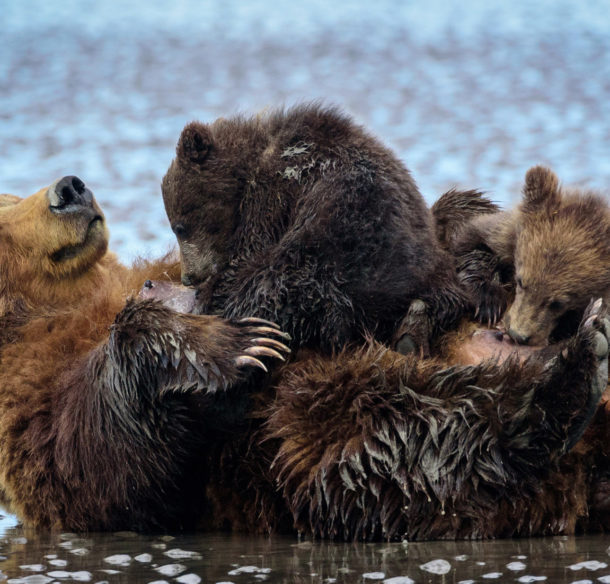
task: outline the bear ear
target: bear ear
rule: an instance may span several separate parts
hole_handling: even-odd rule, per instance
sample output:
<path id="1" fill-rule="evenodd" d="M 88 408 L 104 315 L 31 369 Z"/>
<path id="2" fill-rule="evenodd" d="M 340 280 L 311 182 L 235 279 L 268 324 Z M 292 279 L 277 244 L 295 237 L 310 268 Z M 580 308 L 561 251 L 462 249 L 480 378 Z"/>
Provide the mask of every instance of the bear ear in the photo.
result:
<path id="1" fill-rule="evenodd" d="M 554 172 L 548 168 L 541 166 L 534 166 L 527 171 L 525 178 L 525 184 L 523 190 L 524 199 L 523 208 L 526 211 L 534 211 L 544 206 L 551 208 L 556 207 L 559 203 L 560 196 L 558 179 Z"/>
<path id="2" fill-rule="evenodd" d="M 197 122 L 192 122 L 183 129 L 176 148 L 178 160 L 187 160 L 196 163 L 203 163 L 208 156 L 212 148 L 212 138 L 208 126 Z"/>

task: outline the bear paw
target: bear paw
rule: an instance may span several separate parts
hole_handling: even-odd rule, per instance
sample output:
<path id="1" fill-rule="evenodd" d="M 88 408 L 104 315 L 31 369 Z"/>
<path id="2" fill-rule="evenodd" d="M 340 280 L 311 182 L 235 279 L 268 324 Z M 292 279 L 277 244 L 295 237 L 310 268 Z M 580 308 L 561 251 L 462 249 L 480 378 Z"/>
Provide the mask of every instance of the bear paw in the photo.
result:
<path id="1" fill-rule="evenodd" d="M 288 341 L 292 340 L 290 335 L 280 330 L 278 325 L 274 323 L 260 318 L 250 317 L 234 321 L 233 324 L 241 328 L 246 337 L 246 346 L 242 349 L 242 353 L 235 358 L 235 364 L 239 367 L 257 367 L 268 373 L 268 369 L 258 357 L 267 357 L 285 361 L 286 356 L 290 353 L 290 348 L 272 336 Z"/>
<path id="2" fill-rule="evenodd" d="M 402 354 L 419 353 L 421 357 L 428 357 L 430 354 L 429 341 L 431 333 L 431 324 L 426 303 L 421 300 L 414 300 L 411 304 L 407 313 L 399 325 L 393 339 L 392 346 L 395 351 Z"/>

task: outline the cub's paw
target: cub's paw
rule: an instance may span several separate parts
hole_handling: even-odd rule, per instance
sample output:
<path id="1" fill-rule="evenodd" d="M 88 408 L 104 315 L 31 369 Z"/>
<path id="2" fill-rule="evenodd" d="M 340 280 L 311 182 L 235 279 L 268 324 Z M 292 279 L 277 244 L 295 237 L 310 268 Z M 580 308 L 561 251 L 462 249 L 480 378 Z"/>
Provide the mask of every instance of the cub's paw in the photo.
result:
<path id="1" fill-rule="evenodd" d="M 610 329 L 610 323 L 607 312 L 607 308 L 600 298 L 588 304 L 577 333 L 567 344 L 558 357 L 558 372 L 564 371 L 560 378 L 570 385 L 566 389 L 572 394 L 580 384 L 584 393 L 585 401 L 578 416 L 569 432 L 566 450 L 570 449 L 581 436 L 595 412 L 602 395 L 608 383 L 608 356 Z"/>
<path id="2" fill-rule="evenodd" d="M 481 323 L 491 328 L 499 323 L 508 305 L 507 297 L 507 293 L 503 285 L 491 283 L 485 289 L 480 291 L 474 314 L 474 318 Z"/>
<path id="3" fill-rule="evenodd" d="M 264 319 L 249 317 L 231 322 L 239 328 L 244 337 L 244 346 L 241 352 L 235 359 L 235 363 L 239 368 L 246 367 L 254 367 L 269 372 L 261 358 L 277 359 L 283 362 L 290 353 L 290 348 L 281 341 L 291 341 L 290 335 L 280 330 L 278 325 Z"/>
<path id="4" fill-rule="evenodd" d="M 421 300 L 413 300 L 406 315 L 400 323 L 394 335 L 391 345 L 396 352 L 403 354 L 416 353 L 423 357 L 428 357 L 430 353 L 429 341 L 431 334 L 431 324 L 426 303 Z"/>
<path id="5" fill-rule="evenodd" d="M 584 314 L 576 337 L 581 339 L 586 348 L 597 361 L 597 371 L 592 378 L 592 398 L 597 402 L 605 389 L 608 382 L 608 359 L 610 327 L 610 322 L 606 305 L 600 297 L 598 300 L 591 301 Z M 592 360 L 594 365 L 596 360 Z"/>

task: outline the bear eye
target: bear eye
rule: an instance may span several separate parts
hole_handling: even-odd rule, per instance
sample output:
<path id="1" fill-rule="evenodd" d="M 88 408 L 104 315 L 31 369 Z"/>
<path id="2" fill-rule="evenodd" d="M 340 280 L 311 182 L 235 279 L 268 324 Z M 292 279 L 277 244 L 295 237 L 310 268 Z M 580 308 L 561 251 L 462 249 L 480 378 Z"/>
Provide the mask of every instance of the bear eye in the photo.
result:
<path id="1" fill-rule="evenodd" d="M 564 305 L 563 304 L 562 302 L 555 300 L 556 301 L 551 301 L 548 306 L 550 310 L 554 311 L 558 311 L 562 309 Z"/>
<path id="2" fill-rule="evenodd" d="M 187 235 L 187 231 L 186 227 L 182 224 L 176 224 L 176 225 L 172 227 L 172 229 L 177 238 L 183 238 Z"/>
<path id="3" fill-rule="evenodd" d="M 523 288 L 523 283 L 521 278 L 519 277 L 517 277 L 516 282 L 518 288 Z"/>

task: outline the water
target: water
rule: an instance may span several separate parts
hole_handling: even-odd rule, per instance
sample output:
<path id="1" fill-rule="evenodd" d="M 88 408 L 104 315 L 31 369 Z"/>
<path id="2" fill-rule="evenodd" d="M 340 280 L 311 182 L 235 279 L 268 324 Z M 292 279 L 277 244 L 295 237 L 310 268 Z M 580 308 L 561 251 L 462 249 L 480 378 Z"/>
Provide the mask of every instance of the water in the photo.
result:
<path id="1" fill-rule="evenodd" d="M 161 203 L 159 183 L 172 157 L 179 132 L 186 122 L 196 118 L 207 121 L 240 111 L 255 112 L 265 107 L 316 99 L 340 104 L 394 149 L 412 171 L 428 202 L 451 186 L 479 187 L 506 205 L 517 198 L 525 171 L 536 162 L 551 165 L 565 183 L 601 189 L 610 189 L 610 0 L 501 0 L 497 1 L 391 0 L 360 1 L 182 0 L 170 3 L 159 0 L 65 0 L 60 3 L 43 0 L 0 0 L 3 24 L 0 43 L 0 192 L 29 195 L 61 175 L 78 174 L 90 185 L 109 217 L 113 247 L 125 261 L 140 253 L 159 255 L 174 243 Z"/>
<path id="2" fill-rule="evenodd" d="M 391 584 L 427 583 L 520 582 L 577 583 L 610 582 L 610 537 L 565 537 L 479 542 L 446 542 L 374 544 L 300 541 L 293 537 L 248 537 L 240 535 L 140 535 L 130 532 L 110 534 L 34 534 L 19 528 L 7 528 L 0 536 L 0 581 L 6 578 L 8 583 L 83 582 L 107 582 L 111 584 L 160 582 L 236 584 L 257 583 L 349 583 L 374 584 L 381 581 Z"/>

